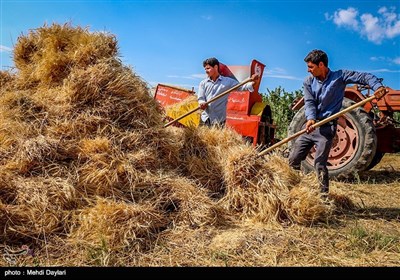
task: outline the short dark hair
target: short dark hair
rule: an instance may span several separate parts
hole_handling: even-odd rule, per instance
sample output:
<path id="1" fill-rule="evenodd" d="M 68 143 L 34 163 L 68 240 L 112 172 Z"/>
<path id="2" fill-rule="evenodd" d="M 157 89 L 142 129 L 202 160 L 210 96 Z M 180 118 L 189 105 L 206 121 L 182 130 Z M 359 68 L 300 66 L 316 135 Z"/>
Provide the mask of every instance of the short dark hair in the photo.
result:
<path id="1" fill-rule="evenodd" d="M 319 64 L 319 62 L 323 62 L 323 63 L 327 68 L 328 66 L 328 57 L 326 53 L 324 51 L 315 49 L 308 53 L 308 54 L 304 59 L 305 62 L 311 62 L 314 64 Z"/>
<path id="2" fill-rule="evenodd" d="M 205 65 L 211 65 L 209 66 L 214 67 L 216 65 L 217 65 L 219 70 L 219 63 L 218 59 L 217 59 L 214 57 L 211 58 L 208 58 L 203 61 L 203 67 L 207 66 Z"/>

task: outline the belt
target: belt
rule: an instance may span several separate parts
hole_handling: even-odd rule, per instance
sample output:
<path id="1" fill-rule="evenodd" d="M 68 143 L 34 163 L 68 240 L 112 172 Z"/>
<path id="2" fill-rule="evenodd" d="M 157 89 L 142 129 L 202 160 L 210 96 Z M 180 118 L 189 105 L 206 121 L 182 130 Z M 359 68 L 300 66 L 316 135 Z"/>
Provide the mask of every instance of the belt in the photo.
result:
<path id="1" fill-rule="evenodd" d="M 337 119 L 333 119 L 335 120 L 332 120 L 322 125 L 337 125 Z M 321 120 L 321 119 L 317 119 L 318 122 L 323 120 Z"/>

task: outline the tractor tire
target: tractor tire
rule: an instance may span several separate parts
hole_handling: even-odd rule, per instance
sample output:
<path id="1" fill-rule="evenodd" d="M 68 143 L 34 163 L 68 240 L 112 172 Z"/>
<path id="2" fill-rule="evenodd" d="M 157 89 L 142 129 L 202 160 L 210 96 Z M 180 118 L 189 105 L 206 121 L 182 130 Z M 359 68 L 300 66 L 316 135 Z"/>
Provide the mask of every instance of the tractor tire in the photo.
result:
<path id="1" fill-rule="evenodd" d="M 379 164 L 385 154 L 386 153 L 377 151 L 375 154 L 375 155 L 372 160 L 368 167 L 367 166 L 366 170 L 369 170 L 376 166 L 378 164 Z"/>
<path id="2" fill-rule="evenodd" d="M 336 135 L 334 139 L 328 160 L 328 169 L 331 178 L 344 179 L 353 177 L 354 175 L 366 170 L 371 166 L 376 155 L 377 141 L 376 131 L 371 118 L 362 107 L 359 107 L 339 117 Z M 305 114 L 305 109 L 303 106 L 295 115 L 292 120 L 288 129 L 288 137 L 301 130 L 306 121 Z M 313 166 L 314 162 L 315 148 L 312 148 L 307 157 L 302 163 L 302 170 L 307 173 L 314 170 Z M 342 106 L 342 110 L 352 106 L 355 102 L 345 97 Z M 288 145 L 290 150 L 296 139 L 293 139 Z M 377 156 L 376 160 L 379 160 Z"/>

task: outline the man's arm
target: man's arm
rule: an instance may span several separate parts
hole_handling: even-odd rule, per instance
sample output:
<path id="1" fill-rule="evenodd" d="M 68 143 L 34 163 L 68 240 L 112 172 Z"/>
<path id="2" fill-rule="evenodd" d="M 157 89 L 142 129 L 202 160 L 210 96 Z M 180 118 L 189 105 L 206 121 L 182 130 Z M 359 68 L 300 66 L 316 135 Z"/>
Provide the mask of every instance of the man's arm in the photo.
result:
<path id="1" fill-rule="evenodd" d="M 316 114 L 317 108 L 316 101 L 313 94 L 312 93 L 311 85 L 312 81 L 312 77 L 308 77 L 304 82 L 303 84 L 303 88 L 305 107 L 305 116 L 307 121 L 306 124 L 306 133 L 310 133 L 314 130 L 316 130 L 311 126 L 316 123 L 316 118 L 317 118 Z"/>
<path id="2" fill-rule="evenodd" d="M 305 105 L 305 116 L 307 120 L 316 120 L 317 108 L 316 101 L 314 95 L 312 94 L 311 83 L 308 79 L 303 83 L 303 92 Z"/>
<path id="3" fill-rule="evenodd" d="M 208 104 L 205 102 L 207 102 L 205 94 L 205 90 L 204 81 L 201 81 L 199 85 L 199 89 L 197 94 L 197 98 L 199 105 L 200 109 L 205 110 L 207 108 Z"/>
<path id="4" fill-rule="evenodd" d="M 381 87 L 383 87 L 381 80 L 374 75 L 370 73 L 365 72 L 361 72 L 346 70 L 342 70 L 343 72 L 342 71 L 343 78 L 346 84 L 352 84 L 350 83 L 358 84 L 367 85 L 374 91 L 378 90 Z"/>
<path id="5" fill-rule="evenodd" d="M 252 81 L 249 82 L 239 88 L 241 90 L 246 90 L 252 92 L 254 91 L 254 86 L 258 81 L 259 83 L 260 78 L 258 74 L 253 74 L 251 77 Z"/>

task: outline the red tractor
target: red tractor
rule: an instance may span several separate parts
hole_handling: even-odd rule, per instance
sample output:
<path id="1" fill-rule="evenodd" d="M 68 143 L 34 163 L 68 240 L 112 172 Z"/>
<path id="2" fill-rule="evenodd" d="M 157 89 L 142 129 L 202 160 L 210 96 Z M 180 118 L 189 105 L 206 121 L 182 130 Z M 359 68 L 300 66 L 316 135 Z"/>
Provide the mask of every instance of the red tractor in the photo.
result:
<path id="1" fill-rule="evenodd" d="M 228 98 L 227 106 L 226 127 L 231 128 L 243 136 L 246 140 L 251 142 L 254 146 L 267 147 L 273 144 L 275 131 L 276 127 L 273 123 L 271 107 L 262 101 L 262 96 L 258 92 L 261 79 L 265 65 L 255 60 L 253 60 L 250 66 L 230 66 L 220 63 L 220 73 L 225 76 L 228 76 L 241 82 L 255 73 L 259 74 L 260 80 L 253 86 L 255 91 L 233 91 L 229 93 Z M 194 102 L 189 106 L 186 105 L 174 112 L 168 110 L 169 106 L 182 103 L 182 102 L 195 94 L 194 89 L 190 90 L 162 84 L 158 84 L 155 93 L 155 98 L 166 111 L 166 115 L 172 120 L 183 114 L 189 109 L 198 108 L 198 103 Z M 179 121 L 179 125 L 192 126 L 197 126 L 199 123 L 199 117 L 189 116 Z"/>
<path id="2" fill-rule="evenodd" d="M 396 153 L 400 151 L 400 127 L 396 127 L 399 123 L 394 120 L 394 112 L 400 112 L 400 90 L 391 90 L 384 97 L 377 101 L 376 99 L 341 116 L 338 120 L 337 132 L 330 153 L 328 163 L 328 168 L 331 176 L 338 178 L 348 178 L 361 171 L 369 170 L 379 163 L 385 153 Z M 345 89 L 345 97 L 342 106 L 342 110 L 367 98 L 373 94 L 369 88 L 357 85 Z M 302 97 L 300 100 L 294 103 L 291 110 L 298 110 L 292 120 L 288 130 L 288 136 L 292 135 L 301 129 L 303 125 L 306 121 L 304 111 L 304 101 Z M 311 171 L 313 168 L 315 149 L 312 149 L 306 159 L 302 164 L 302 168 L 306 171 Z M 294 140 L 289 143 L 289 148 L 293 143 Z"/>

